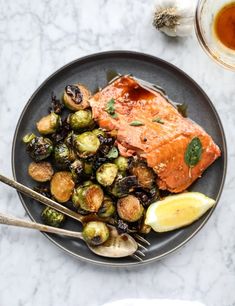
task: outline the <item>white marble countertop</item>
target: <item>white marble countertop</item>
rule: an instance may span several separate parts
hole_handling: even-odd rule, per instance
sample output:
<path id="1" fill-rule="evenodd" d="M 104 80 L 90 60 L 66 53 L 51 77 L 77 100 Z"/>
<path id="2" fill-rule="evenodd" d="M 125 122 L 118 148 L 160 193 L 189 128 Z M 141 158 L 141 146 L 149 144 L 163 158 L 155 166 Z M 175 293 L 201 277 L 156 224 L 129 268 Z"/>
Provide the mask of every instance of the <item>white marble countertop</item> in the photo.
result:
<path id="1" fill-rule="evenodd" d="M 109 301 L 124 298 L 173 298 L 203 301 L 208 306 L 235 306 L 235 206 L 234 199 L 235 165 L 234 129 L 235 123 L 235 77 L 234 73 L 224 70 L 211 61 L 203 52 L 193 34 L 188 39 L 170 39 L 154 30 L 151 24 L 154 0 L 78 0 L 40 0 L 23 0 L 19 1 L 2 1 L 0 7 L 0 169 L 5 174 L 11 177 L 11 149 L 12 139 L 17 120 L 27 100 L 44 79 L 61 66 L 79 57 L 99 51 L 121 49 L 140 51 L 161 57 L 181 68 L 199 83 L 212 100 L 221 117 L 227 135 L 229 163 L 226 184 L 219 204 L 214 214 L 202 231 L 181 250 L 165 259 L 133 270 L 103 268 L 81 262 L 63 252 L 48 241 L 44 236 L 37 232 L 0 226 L 0 306 L 80 305 L 98 306 Z M 26 214 L 15 191 L 0 184 L 0 202 L 1 210 L 23 218 Z"/>

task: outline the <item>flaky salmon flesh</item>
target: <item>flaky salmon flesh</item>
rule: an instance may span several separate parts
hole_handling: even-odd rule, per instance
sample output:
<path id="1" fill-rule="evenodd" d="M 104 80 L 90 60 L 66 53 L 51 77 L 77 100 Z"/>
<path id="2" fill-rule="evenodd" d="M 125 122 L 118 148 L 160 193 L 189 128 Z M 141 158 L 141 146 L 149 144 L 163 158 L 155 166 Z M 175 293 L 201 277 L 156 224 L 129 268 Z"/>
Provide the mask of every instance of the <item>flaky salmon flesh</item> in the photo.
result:
<path id="1" fill-rule="evenodd" d="M 101 128 L 111 132 L 111 135 L 115 135 L 117 144 L 121 155 L 126 156 L 136 155 L 147 162 L 148 166 L 152 168 L 157 175 L 157 185 L 161 189 L 176 193 L 181 192 L 188 188 L 197 178 L 201 177 L 203 171 L 217 159 L 221 154 L 219 147 L 215 144 L 211 136 L 206 133 L 203 128 L 189 119 L 183 117 L 161 92 L 148 88 L 136 79 L 130 76 L 121 76 L 93 96 L 90 100 L 93 116 Z M 185 153 L 189 144 L 195 137 L 199 138 L 202 146 L 202 151 L 200 159 L 195 166 L 189 167 L 185 160 Z"/>

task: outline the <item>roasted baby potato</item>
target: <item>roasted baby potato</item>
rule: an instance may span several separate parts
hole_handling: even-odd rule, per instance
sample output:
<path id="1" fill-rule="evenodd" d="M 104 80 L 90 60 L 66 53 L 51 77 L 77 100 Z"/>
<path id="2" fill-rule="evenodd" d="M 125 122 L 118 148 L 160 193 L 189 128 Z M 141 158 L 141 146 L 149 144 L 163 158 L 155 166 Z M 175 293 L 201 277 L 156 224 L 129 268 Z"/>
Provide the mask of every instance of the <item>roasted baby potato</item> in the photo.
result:
<path id="1" fill-rule="evenodd" d="M 35 163 L 37 162 L 31 162 L 29 165 L 28 169 L 28 173 L 31 177 L 34 180 L 38 182 L 45 182 L 50 181 L 54 173 L 53 169 L 50 163 L 42 161 L 42 162 Z"/>
<path id="2" fill-rule="evenodd" d="M 50 226 L 57 227 L 58 227 L 64 222 L 65 218 L 64 214 L 61 213 L 49 207 L 45 207 L 47 208 L 44 208 L 41 214 L 41 217 L 44 223 Z"/>
<path id="3" fill-rule="evenodd" d="M 89 244 L 92 245 L 100 245 L 104 243 L 109 237 L 109 230 L 107 226 L 104 222 L 96 221 L 90 221 L 92 222 L 88 222 L 84 227 L 82 232 L 84 240 Z"/>
<path id="4" fill-rule="evenodd" d="M 132 195 L 129 195 L 125 197 L 119 199 L 117 203 L 117 211 L 120 218 L 128 222 L 135 222 L 139 220 L 142 216 L 144 211 L 144 209 L 138 198 Z"/>
<path id="5" fill-rule="evenodd" d="M 58 128 L 61 124 L 61 117 L 53 112 L 48 115 L 41 118 L 36 124 L 38 130 L 40 134 L 45 135 L 51 134 L 55 133 Z"/>
<path id="6" fill-rule="evenodd" d="M 53 175 L 50 185 L 50 190 L 52 195 L 58 202 L 62 203 L 67 202 L 70 198 L 71 196 L 75 185 L 73 179 L 72 180 L 72 175 L 70 172 L 66 171 L 62 171 L 55 173 L 54 176 Z"/>
<path id="7" fill-rule="evenodd" d="M 76 208 L 80 208 L 86 211 L 91 212 L 98 212 L 98 211 L 102 204 L 104 197 L 103 191 L 99 185 L 95 184 L 90 181 L 86 181 L 83 185 L 75 189 L 72 197 L 72 201 L 75 207 Z"/>
<path id="8" fill-rule="evenodd" d="M 83 85 L 78 83 L 79 84 L 71 85 L 67 85 L 65 88 L 63 96 L 63 101 L 65 106 L 69 109 L 73 111 L 75 111 L 88 108 L 89 107 L 89 103 L 88 101 L 91 95 L 90 91 Z"/>

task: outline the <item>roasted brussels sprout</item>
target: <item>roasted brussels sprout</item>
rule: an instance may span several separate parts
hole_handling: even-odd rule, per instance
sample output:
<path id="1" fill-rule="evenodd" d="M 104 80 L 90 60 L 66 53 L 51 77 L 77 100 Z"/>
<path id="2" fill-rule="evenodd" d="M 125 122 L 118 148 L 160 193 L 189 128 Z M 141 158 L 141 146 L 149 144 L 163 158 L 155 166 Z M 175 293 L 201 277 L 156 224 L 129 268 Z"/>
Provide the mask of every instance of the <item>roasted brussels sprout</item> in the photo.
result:
<path id="1" fill-rule="evenodd" d="M 99 128 L 97 129 L 92 130 L 92 134 L 93 133 L 97 136 L 101 136 L 106 137 L 107 136 L 104 130 L 103 130 Z"/>
<path id="2" fill-rule="evenodd" d="M 74 144 L 75 148 L 79 153 L 80 157 L 86 158 L 87 157 L 95 154 L 99 148 L 100 144 L 98 137 L 91 132 L 85 132 L 81 134 L 74 137 Z"/>
<path id="3" fill-rule="evenodd" d="M 98 212 L 98 211 L 102 204 L 104 197 L 103 191 L 99 185 L 95 184 L 94 185 L 91 181 L 87 181 L 81 186 L 75 189 L 72 198 L 73 203 L 76 209 L 77 208 L 81 208 L 84 210 L 91 212 Z"/>
<path id="4" fill-rule="evenodd" d="M 130 169 L 129 170 L 131 174 L 136 176 L 139 184 L 142 187 L 147 189 L 151 189 L 155 183 L 156 179 L 156 176 L 153 170 L 144 163 L 145 162 L 139 161 L 135 161 L 130 165 Z"/>
<path id="5" fill-rule="evenodd" d="M 29 144 L 27 143 L 31 142 L 31 140 L 32 140 L 37 137 L 36 136 L 34 133 L 29 133 L 25 135 L 22 140 L 23 140 L 24 143 Z"/>
<path id="6" fill-rule="evenodd" d="M 107 218 L 112 216 L 115 212 L 115 208 L 113 200 L 109 197 L 108 196 L 104 196 L 104 199 L 101 206 L 98 211 L 98 216 L 103 218 Z"/>
<path id="7" fill-rule="evenodd" d="M 41 217 L 44 223 L 51 226 L 56 227 L 58 227 L 64 222 L 65 218 L 64 214 L 61 213 L 49 207 L 45 207 L 47 208 L 44 208 L 41 214 Z"/>
<path id="8" fill-rule="evenodd" d="M 55 133 L 61 124 L 61 117 L 53 112 L 48 115 L 41 118 L 36 124 L 38 130 L 40 134 L 44 135 L 51 134 Z"/>
<path id="9" fill-rule="evenodd" d="M 118 169 L 116 165 L 112 163 L 106 163 L 102 165 L 101 165 L 96 172 L 96 178 L 99 183 L 104 186 L 108 186 L 112 185 L 117 175 Z"/>
<path id="10" fill-rule="evenodd" d="M 137 179 L 135 176 L 131 176 L 123 177 L 122 175 L 118 175 L 112 186 L 109 187 L 108 190 L 110 193 L 116 197 L 121 197 L 133 191 L 138 185 Z"/>
<path id="11" fill-rule="evenodd" d="M 92 120 L 92 115 L 91 110 L 87 109 L 85 110 L 81 110 L 77 111 L 69 116 L 69 121 L 70 125 L 73 130 L 77 131 L 84 128 L 92 128 L 94 125 L 95 124 L 93 118 Z"/>
<path id="12" fill-rule="evenodd" d="M 92 222 L 88 222 L 84 227 L 82 232 L 84 240 L 89 244 L 92 245 L 100 245 L 104 243 L 109 237 L 109 230 L 107 226 L 104 222 L 96 221 L 90 221 Z"/>
<path id="13" fill-rule="evenodd" d="M 128 158 L 122 157 L 124 156 L 120 156 L 116 158 L 115 161 L 114 161 L 117 166 L 119 171 L 121 172 L 125 172 L 128 168 L 129 162 Z"/>
<path id="14" fill-rule="evenodd" d="M 72 178 L 72 174 L 69 172 L 65 171 L 62 171 L 55 173 L 50 183 L 50 187 L 51 193 L 58 202 L 62 203 L 67 202 L 70 198 L 71 196 L 75 185 L 73 180 Z"/>
<path id="15" fill-rule="evenodd" d="M 65 106 L 71 110 L 75 111 L 88 108 L 89 107 L 89 103 L 88 101 L 91 95 L 90 91 L 83 85 L 79 84 L 74 84 L 76 85 L 67 85 L 65 88 L 65 90 L 63 96 L 63 101 Z"/>
<path id="16" fill-rule="evenodd" d="M 75 182 L 79 182 L 82 179 L 84 170 L 83 162 L 81 160 L 77 159 L 70 165 L 70 170 L 72 174 L 72 177 Z"/>
<path id="17" fill-rule="evenodd" d="M 54 173 L 53 169 L 50 163 L 42 161 L 42 162 L 35 163 L 37 162 L 31 162 L 29 165 L 28 169 L 28 173 L 31 177 L 34 180 L 40 182 L 45 182 L 50 181 Z"/>
<path id="18" fill-rule="evenodd" d="M 119 199 L 117 203 L 117 212 L 121 219 L 128 222 L 135 222 L 139 220 L 142 216 L 144 211 L 144 209 L 138 198 L 132 195 L 129 195 L 125 197 Z"/>
<path id="19" fill-rule="evenodd" d="M 49 157 L 53 150 L 53 146 L 51 140 L 47 138 L 41 137 L 35 137 L 29 142 L 27 146 L 27 150 L 31 158 L 37 162 L 47 158 L 48 157 Z"/>
<path id="20" fill-rule="evenodd" d="M 57 144 L 54 149 L 54 160 L 57 166 L 62 167 L 62 168 L 69 165 L 72 162 L 76 159 L 76 155 L 74 151 L 65 144 L 63 143 L 59 143 L 61 144 Z"/>

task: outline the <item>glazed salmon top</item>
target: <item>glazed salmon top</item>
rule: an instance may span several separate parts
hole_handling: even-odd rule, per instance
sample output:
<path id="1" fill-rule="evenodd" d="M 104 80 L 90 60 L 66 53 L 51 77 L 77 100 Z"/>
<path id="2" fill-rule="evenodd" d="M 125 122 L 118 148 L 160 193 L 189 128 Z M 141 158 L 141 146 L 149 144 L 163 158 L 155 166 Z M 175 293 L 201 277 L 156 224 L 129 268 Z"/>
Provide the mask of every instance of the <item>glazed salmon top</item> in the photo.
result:
<path id="1" fill-rule="evenodd" d="M 157 175 L 157 183 L 160 189 L 166 189 L 175 193 L 183 191 L 195 181 L 214 160 L 220 156 L 220 150 L 209 135 L 198 125 L 189 119 L 182 116 L 178 111 L 167 99 L 163 94 L 145 86 L 134 78 L 129 76 L 122 76 L 117 79 L 94 95 L 90 100 L 94 119 L 98 122 L 99 126 L 115 135 L 120 154 L 124 156 L 138 155 L 142 159 L 146 160 L 147 164 L 153 169 Z M 202 146 L 202 152 L 200 160 L 194 167 L 190 168 L 185 161 L 185 153 L 189 144 L 195 136 L 200 139 Z"/>

